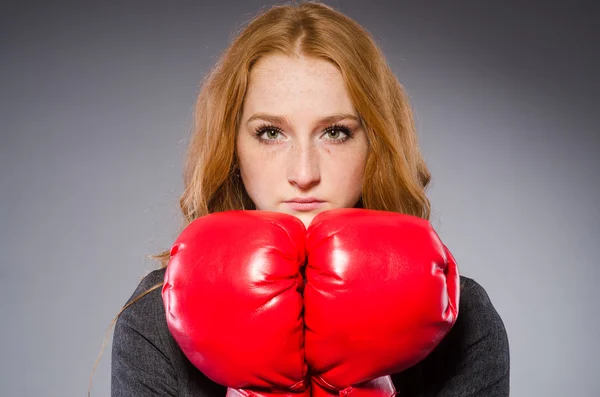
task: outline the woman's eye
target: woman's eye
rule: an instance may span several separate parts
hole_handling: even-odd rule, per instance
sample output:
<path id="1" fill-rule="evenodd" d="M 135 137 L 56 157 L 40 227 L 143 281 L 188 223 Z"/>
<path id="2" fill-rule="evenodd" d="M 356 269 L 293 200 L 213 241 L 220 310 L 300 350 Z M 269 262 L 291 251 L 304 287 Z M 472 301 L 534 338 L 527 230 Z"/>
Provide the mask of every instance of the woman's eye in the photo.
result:
<path id="1" fill-rule="evenodd" d="M 326 130 L 325 134 L 326 134 L 329 140 L 336 141 L 336 143 L 344 142 L 345 141 L 351 137 L 351 133 L 350 130 L 346 127 L 331 127 Z"/>
<path id="2" fill-rule="evenodd" d="M 341 134 L 344 132 L 338 129 L 334 129 L 332 130 L 327 131 L 328 136 L 333 139 L 338 139 Z"/>
<path id="3" fill-rule="evenodd" d="M 268 139 L 276 139 L 280 132 L 275 130 L 270 129 L 263 132 L 264 136 Z"/>
<path id="4" fill-rule="evenodd" d="M 256 131 L 254 135 L 256 139 L 263 142 L 266 141 L 276 141 L 279 137 L 281 133 L 281 131 L 277 128 L 276 128 L 265 126 L 261 127 L 259 127 Z"/>

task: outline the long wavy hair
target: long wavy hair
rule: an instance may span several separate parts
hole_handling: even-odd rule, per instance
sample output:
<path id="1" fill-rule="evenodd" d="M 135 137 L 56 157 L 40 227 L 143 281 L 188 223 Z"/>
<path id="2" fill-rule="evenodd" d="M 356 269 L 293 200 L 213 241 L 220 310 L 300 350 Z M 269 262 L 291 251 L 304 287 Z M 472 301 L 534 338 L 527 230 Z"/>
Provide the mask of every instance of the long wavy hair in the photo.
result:
<path id="1" fill-rule="evenodd" d="M 311 57 L 330 62 L 338 68 L 343 78 L 350 97 L 362 121 L 369 145 L 363 188 L 360 206 L 364 208 L 399 212 L 429 219 L 430 204 L 425 192 L 431 177 L 419 148 L 412 112 L 406 93 L 389 66 L 382 52 L 370 34 L 354 20 L 329 6 L 317 2 L 308 1 L 274 6 L 254 17 L 235 37 L 203 80 L 195 108 L 194 123 L 184 165 L 184 190 L 179 199 L 183 219 L 181 231 L 194 220 L 209 213 L 238 209 L 255 209 L 240 179 L 233 174 L 238 162 L 235 145 L 241 112 L 253 65 L 262 58 L 274 54 Z M 166 267 L 170 258 L 169 250 L 150 256 L 159 262 L 161 268 Z M 113 320 L 113 324 L 123 310 L 163 284 L 157 284 L 126 304 Z"/>
<path id="2" fill-rule="evenodd" d="M 369 33 L 355 21 L 327 5 L 314 2 L 304 2 L 297 4 L 278 5 L 255 17 L 237 36 L 221 56 L 214 68 L 203 81 L 195 109 L 194 127 L 186 157 L 184 173 L 184 191 L 179 200 L 184 220 L 182 229 L 197 218 L 209 213 L 235 209 L 255 209 L 253 204 L 246 192 L 240 178 L 236 178 L 233 172 L 238 164 L 235 145 L 241 111 L 253 65 L 262 58 L 272 54 L 301 55 L 331 62 L 340 70 L 350 97 L 363 123 L 370 148 L 366 165 L 362 195 L 362 206 L 366 208 L 399 212 L 429 219 L 430 205 L 425 190 L 430 180 L 430 175 L 420 151 L 409 101 L 402 86 L 388 65 L 385 57 Z M 169 259 L 169 250 L 154 256 L 165 268 Z"/>

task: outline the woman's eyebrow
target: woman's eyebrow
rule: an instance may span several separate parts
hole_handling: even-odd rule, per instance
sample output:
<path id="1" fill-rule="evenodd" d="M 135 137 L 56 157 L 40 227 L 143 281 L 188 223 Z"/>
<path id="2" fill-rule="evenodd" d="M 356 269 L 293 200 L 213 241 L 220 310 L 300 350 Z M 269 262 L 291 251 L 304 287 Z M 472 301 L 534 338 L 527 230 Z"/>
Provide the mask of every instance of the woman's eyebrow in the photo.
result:
<path id="1" fill-rule="evenodd" d="M 275 124 L 289 124 L 289 123 L 286 117 L 282 116 L 271 115 L 266 113 L 256 113 L 250 117 L 246 123 L 247 124 L 255 120 L 261 120 L 269 122 Z M 337 122 L 342 120 L 349 119 L 355 121 L 360 121 L 358 117 L 352 114 L 342 113 L 324 117 L 318 120 L 318 124 L 329 124 Z"/>

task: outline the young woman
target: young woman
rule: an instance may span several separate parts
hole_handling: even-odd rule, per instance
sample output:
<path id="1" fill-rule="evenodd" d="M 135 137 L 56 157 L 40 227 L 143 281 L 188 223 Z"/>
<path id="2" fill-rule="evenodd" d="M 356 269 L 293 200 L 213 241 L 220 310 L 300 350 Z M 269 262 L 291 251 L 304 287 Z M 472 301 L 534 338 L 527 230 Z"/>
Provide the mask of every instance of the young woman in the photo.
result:
<path id="1" fill-rule="evenodd" d="M 369 34 L 350 18 L 323 4 L 307 2 L 299 4 L 276 6 L 256 17 L 234 40 L 204 82 L 197 103 L 194 135 L 190 141 L 184 175 L 185 189 L 179 201 L 185 222 L 181 236 L 171 250 L 160 254 L 161 267 L 144 278 L 118 316 L 112 346 L 112 396 L 333 395 L 459 396 L 509 396 L 509 350 L 505 327 L 483 288 L 473 280 L 460 275 L 460 293 L 451 291 L 453 258 L 428 225 L 430 206 L 425 191 L 431 178 L 420 152 L 409 104 L 405 93 Z M 423 257 L 432 254 L 445 272 L 407 277 L 396 263 Z M 238 381 L 244 362 L 250 362 L 250 371 L 266 365 L 277 380 Z M 421 310 L 427 310 L 443 301 L 443 321 L 424 325 Z M 278 288 L 278 281 L 263 278 L 291 265 L 294 270 L 282 278 L 290 282 L 267 298 L 264 291 Z M 343 328 L 343 355 L 318 368 L 339 338 Z M 179 287 L 186 283 L 204 296 L 188 298 Z M 278 309 L 262 327 L 251 321 Z M 244 300 L 262 302 L 249 313 Z M 335 340 L 315 342 L 326 333 L 337 335 Z M 285 365 L 271 360 L 271 354 L 284 356 Z M 318 278 L 325 272 L 336 273 L 333 279 Z M 419 327 L 406 327 L 406 321 L 420 321 Z M 405 335 L 388 331 L 411 328 Z M 294 368 L 285 373 L 290 356 Z M 317 270 L 319 260 L 330 268 Z M 416 304 L 397 306 L 412 299 Z M 316 279 L 330 284 L 316 286 Z M 318 251 L 329 243 L 326 253 Z M 190 248 L 197 259 L 189 258 Z"/>

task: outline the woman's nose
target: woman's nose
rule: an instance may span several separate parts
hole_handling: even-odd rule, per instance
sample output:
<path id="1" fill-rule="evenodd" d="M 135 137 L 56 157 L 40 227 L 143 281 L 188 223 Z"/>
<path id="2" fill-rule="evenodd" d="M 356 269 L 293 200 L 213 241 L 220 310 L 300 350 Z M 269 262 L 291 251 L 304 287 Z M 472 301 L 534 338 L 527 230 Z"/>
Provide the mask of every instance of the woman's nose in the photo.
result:
<path id="1" fill-rule="evenodd" d="M 318 184 L 320 180 L 319 154 L 317 149 L 311 145 L 302 146 L 300 145 L 295 145 L 292 150 L 288 158 L 288 181 L 303 190 L 307 190 Z"/>

